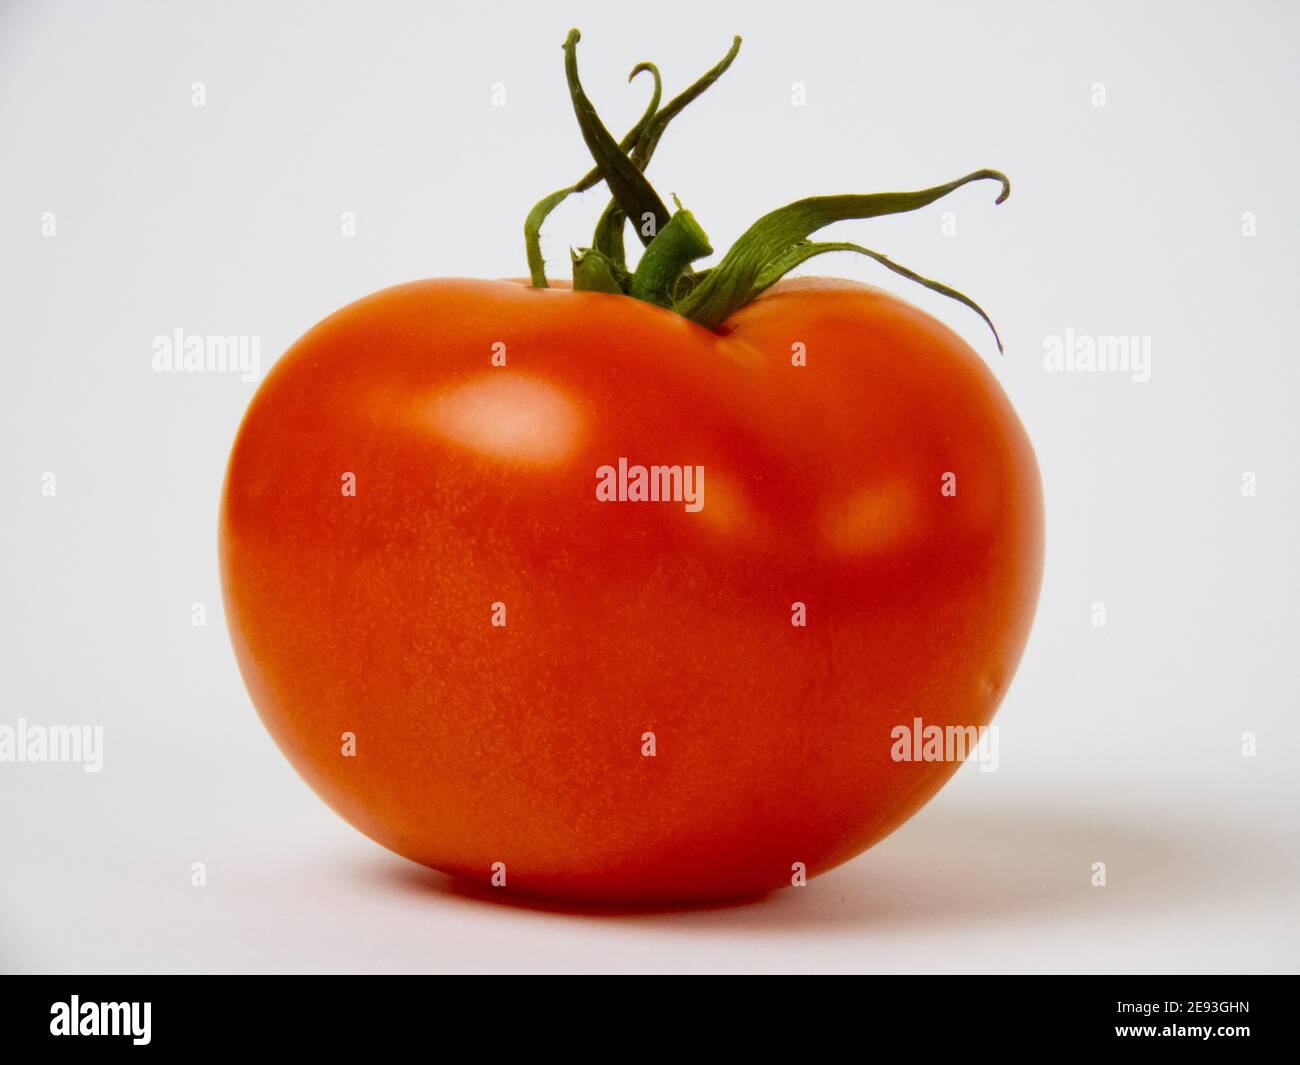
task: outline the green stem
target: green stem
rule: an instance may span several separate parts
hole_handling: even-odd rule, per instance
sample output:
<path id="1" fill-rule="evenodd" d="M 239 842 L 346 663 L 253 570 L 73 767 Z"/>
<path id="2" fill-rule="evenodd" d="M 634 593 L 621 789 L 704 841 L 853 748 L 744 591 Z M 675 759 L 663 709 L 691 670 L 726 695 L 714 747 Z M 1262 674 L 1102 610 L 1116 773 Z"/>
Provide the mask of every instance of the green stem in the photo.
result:
<path id="1" fill-rule="evenodd" d="M 655 233 L 667 226 L 670 216 L 667 208 L 641 172 L 604 126 L 582 87 L 577 71 L 576 46 L 581 36 L 578 30 L 572 29 L 564 44 L 566 77 L 575 114 L 585 142 L 613 197 L 625 214 L 635 219 L 653 217 Z M 642 227 L 635 227 L 647 245 L 654 235 L 646 236 Z"/>
<path id="2" fill-rule="evenodd" d="M 914 192 L 816 197 L 800 200 L 763 216 L 744 233 L 703 283 L 696 288 L 674 309 L 696 322 L 713 330 L 753 297 L 754 288 L 761 275 L 813 232 L 837 221 L 868 218 L 916 210 L 946 196 L 965 185 L 978 180 L 996 180 L 1003 186 L 996 202 L 1001 204 L 1011 192 L 1008 179 L 998 171 L 983 169 L 942 185 Z"/>
<path id="3" fill-rule="evenodd" d="M 600 167 L 593 167 L 583 178 L 573 185 L 549 194 L 536 204 L 526 218 L 524 226 L 526 253 L 532 287 L 548 288 L 540 242 L 541 227 L 551 212 L 570 195 L 587 190 L 603 180 Z M 656 113 L 662 96 L 662 80 L 657 65 L 643 61 L 633 68 L 628 78 L 630 83 L 641 72 L 650 72 L 655 82 L 651 98 L 643 115 L 619 143 L 620 148 L 625 151 L 633 150 Z"/>
<path id="4" fill-rule="evenodd" d="M 786 274 L 814 256 L 837 251 L 850 251 L 869 257 L 892 271 L 929 289 L 963 304 L 977 313 L 988 326 L 993 335 L 999 351 L 1003 352 L 1003 346 L 996 328 L 987 313 L 976 303 L 962 293 L 942 283 L 926 278 L 880 253 L 853 243 L 841 242 L 803 242 L 792 247 L 779 259 L 773 262 L 759 277 L 746 301 L 751 301 Z"/>
<path id="5" fill-rule="evenodd" d="M 573 253 L 573 289 L 581 291 L 596 291 L 623 295 L 623 290 L 619 283 L 616 271 L 610 261 L 601 253 L 592 249 L 583 249 Z"/>
<path id="6" fill-rule="evenodd" d="M 731 65 L 738 54 L 742 41 L 737 35 L 730 49 L 722 59 L 684 91 L 676 96 L 647 122 L 630 153 L 631 160 L 641 171 L 645 171 L 664 132 L 670 122 L 717 81 Z M 622 266 L 626 263 L 623 238 L 626 216 L 615 201 L 611 201 L 599 219 L 591 245 Z M 626 137 L 623 146 L 627 148 Z"/>
<path id="7" fill-rule="evenodd" d="M 629 295 L 665 307 L 671 307 L 678 279 L 690 263 L 712 253 L 712 248 L 705 233 L 689 210 L 679 209 L 651 243 L 642 257 L 633 276 Z"/>

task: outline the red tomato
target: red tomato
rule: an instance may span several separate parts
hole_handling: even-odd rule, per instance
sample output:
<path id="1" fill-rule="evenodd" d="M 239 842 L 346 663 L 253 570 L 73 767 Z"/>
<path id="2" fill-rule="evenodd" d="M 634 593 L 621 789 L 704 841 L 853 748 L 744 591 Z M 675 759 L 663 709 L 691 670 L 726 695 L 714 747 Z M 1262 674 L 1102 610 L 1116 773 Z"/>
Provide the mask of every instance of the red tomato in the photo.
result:
<path id="1" fill-rule="evenodd" d="M 622 296 L 488 281 L 434 280 L 394 287 L 346 307 L 311 330 L 273 368 L 252 402 L 233 447 L 220 514 L 220 554 L 226 609 L 240 666 L 262 719 L 290 761 L 324 800 L 362 832 L 414 862 L 525 893 L 605 902 L 705 900 L 754 895 L 789 883 L 799 865 L 816 875 L 856 855 L 914 814 L 956 769 L 954 761 L 894 761 L 891 731 L 902 724 L 983 725 L 993 716 L 1022 654 L 1039 591 L 1044 540 L 1040 481 L 1032 448 L 1006 396 L 980 358 L 946 326 L 885 292 L 843 280 L 782 281 L 712 332 L 668 310 Z M 598 500 L 598 469 L 627 464 L 703 467 L 703 504 Z"/>

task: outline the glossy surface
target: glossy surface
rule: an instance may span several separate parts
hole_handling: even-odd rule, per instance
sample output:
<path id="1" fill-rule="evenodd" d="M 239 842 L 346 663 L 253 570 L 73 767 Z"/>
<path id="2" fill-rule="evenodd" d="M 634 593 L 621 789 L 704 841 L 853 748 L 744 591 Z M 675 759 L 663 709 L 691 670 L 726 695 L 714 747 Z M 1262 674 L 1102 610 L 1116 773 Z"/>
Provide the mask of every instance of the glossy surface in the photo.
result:
<path id="1" fill-rule="evenodd" d="M 913 814 L 957 768 L 953 762 L 893 762 L 890 729 L 904 723 L 979 725 L 989 720 L 1009 685 L 1031 625 L 1042 570 L 1043 504 L 1034 453 L 1005 395 L 979 357 L 949 329 L 893 296 L 849 281 L 784 281 L 712 334 L 669 312 L 624 297 L 465 279 L 419 282 L 376 293 L 321 322 L 272 368 L 244 419 L 230 460 L 219 525 L 225 604 L 240 667 L 264 723 L 297 770 L 334 809 L 373 839 L 414 860 L 486 883 L 502 862 L 512 891 L 599 901 L 685 901 L 752 895 L 790 883 L 794 862 L 814 875 L 855 855 Z M 704 466 L 704 508 L 692 514 L 682 503 L 599 502 L 596 470 L 623 457 L 634 463 Z M 806 603 L 807 626 L 791 625 L 793 603 Z M 355 734 L 355 758 L 342 754 L 344 733 Z M 505 344 L 506 366 L 491 365 L 495 344 Z M 494 604 L 505 604 L 505 626 L 493 626 Z M 941 493 L 947 473 L 956 474 L 956 495 Z M 808 365 L 791 365 L 800 344 Z"/>

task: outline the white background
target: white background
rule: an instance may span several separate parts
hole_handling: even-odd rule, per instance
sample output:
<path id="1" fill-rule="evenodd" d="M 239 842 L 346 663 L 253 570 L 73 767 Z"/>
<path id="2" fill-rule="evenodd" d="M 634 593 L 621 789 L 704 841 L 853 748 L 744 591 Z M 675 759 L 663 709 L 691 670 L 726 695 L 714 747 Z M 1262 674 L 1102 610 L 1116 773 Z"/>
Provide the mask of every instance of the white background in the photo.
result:
<path id="1" fill-rule="evenodd" d="M 1297 968 L 1298 494 L 1297 363 L 1297 5 L 1103 4 L 657 3 L 634 18 L 629 4 L 7 3 L 0 7 L 0 419 L 1 722 L 104 725 L 105 768 L 0 763 L 0 969 L 7 971 L 1293 971 Z M 265 365 L 325 313 L 374 289 L 417 277 L 522 275 L 521 219 L 532 202 L 588 168 L 564 88 L 560 46 L 570 25 L 581 26 L 583 79 L 611 127 L 621 131 L 641 112 L 648 85 L 624 83 L 636 60 L 658 60 L 672 94 L 715 62 L 738 31 L 747 41 L 733 70 L 668 131 L 650 174 L 662 193 L 678 192 L 722 249 L 762 212 L 804 195 L 924 187 L 987 164 L 1007 170 L 1015 192 L 1000 208 L 982 185 L 920 213 L 832 229 L 967 291 L 995 316 L 1008 346 L 1001 358 L 974 315 L 858 259 L 828 256 L 817 268 L 885 285 L 954 325 L 989 359 L 1036 443 L 1048 499 L 1048 560 L 1042 602 L 1026 658 L 1001 712 L 1001 769 L 985 775 L 969 764 L 913 822 L 845 868 L 756 904 L 700 911 L 598 915 L 501 905 L 383 851 L 336 818 L 297 778 L 262 729 L 240 681 L 221 616 L 215 549 L 216 506 L 228 446 L 254 386 L 232 378 L 152 372 L 152 339 L 171 332 L 260 335 Z M 1045 373 L 1043 338 L 1066 331 L 1151 337 L 1152 380 Z M 604 204 L 600 189 L 554 215 L 546 248 L 558 274 Z M 192 862 L 207 863 L 208 887 L 190 886 Z M 342 212 L 357 213 L 357 237 L 340 236 Z M 941 236 L 942 211 L 957 212 L 957 236 Z M 1107 863 L 1107 887 L 1090 886 L 1095 861 Z M 192 603 L 207 604 L 208 626 L 191 625 Z M 41 496 L 43 473 L 57 474 L 57 497 Z M 41 236 L 42 213 L 56 213 L 57 236 Z M 207 107 L 191 106 L 192 83 L 205 83 Z M 1257 215 L 1257 236 L 1242 236 L 1243 212 Z M 1241 756 L 1245 732 L 1258 736 L 1257 756 Z"/>

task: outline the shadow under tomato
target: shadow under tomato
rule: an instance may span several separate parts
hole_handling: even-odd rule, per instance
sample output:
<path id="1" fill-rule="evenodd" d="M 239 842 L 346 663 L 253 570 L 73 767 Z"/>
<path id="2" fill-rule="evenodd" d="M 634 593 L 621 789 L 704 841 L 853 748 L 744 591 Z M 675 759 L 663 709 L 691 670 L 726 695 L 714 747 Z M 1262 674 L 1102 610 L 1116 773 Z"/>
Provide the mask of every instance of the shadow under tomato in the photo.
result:
<path id="1" fill-rule="evenodd" d="M 879 845 L 803 887 L 781 890 L 756 899 L 706 905 L 596 906 L 529 897 L 456 878 L 389 856 L 362 873 L 371 884 L 446 902 L 585 919 L 647 922 L 676 928 L 739 932 L 834 929 L 856 926 L 892 928 L 982 923 L 1089 912 L 1118 904 L 1129 910 L 1166 910 L 1209 895 L 1230 892 L 1239 905 L 1244 901 L 1233 855 L 1252 866 L 1252 891 L 1269 891 L 1270 873 L 1281 869 L 1268 861 L 1268 841 L 1244 832 L 1241 824 L 1212 821 L 1203 811 L 1143 809 L 1126 818 L 1111 808 L 1092 815 L 1082 808 L 1066 812 L 974 809 L 956 803 L 927 809 Z M 1095 863 L 1105 863 L 1106 887 L 1094 886 Z"/>
<path id="2" fill-rule="evenodd" d="M 614 903 L 608 904 L 576 902 L 491 887 L 465 878 L 452 876 L 405 861 L 401 867 L 376 870 L 382 881 L 412 890 L 452 899 L 458 899 L 516 910 L 571 916 L 608 918 L 637 917 L 708 912 L 761 905 L 772 897 L 771 893 L 757 897 L 704 903 Z"/>

